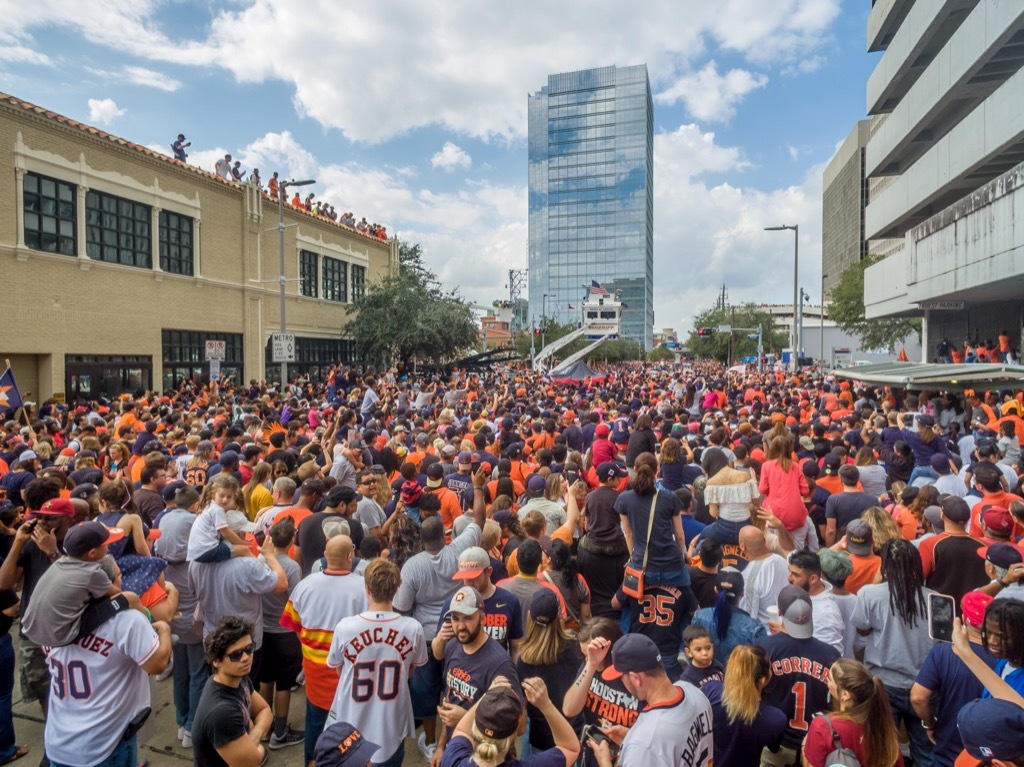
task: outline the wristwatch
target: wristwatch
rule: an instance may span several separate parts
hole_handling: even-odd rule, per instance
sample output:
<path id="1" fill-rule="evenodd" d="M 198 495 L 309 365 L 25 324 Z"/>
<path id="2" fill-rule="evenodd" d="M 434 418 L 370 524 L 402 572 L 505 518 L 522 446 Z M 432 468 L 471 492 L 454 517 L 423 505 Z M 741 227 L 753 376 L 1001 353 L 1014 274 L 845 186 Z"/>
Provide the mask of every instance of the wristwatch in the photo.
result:
<path id="1" fill-rule="evenodd" d="M 52 553 L 48 554 L 48 558 L 52 561 L 56 561 L 61 555 L 59 549 L 55 549 Z"/>

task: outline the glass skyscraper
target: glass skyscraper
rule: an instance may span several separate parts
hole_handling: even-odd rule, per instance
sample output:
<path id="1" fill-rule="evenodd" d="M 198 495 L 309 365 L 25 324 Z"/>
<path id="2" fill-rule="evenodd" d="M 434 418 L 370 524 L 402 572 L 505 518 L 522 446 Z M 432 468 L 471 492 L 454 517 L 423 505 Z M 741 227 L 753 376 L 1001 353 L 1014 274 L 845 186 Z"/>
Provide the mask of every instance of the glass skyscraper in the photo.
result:
<path id="1" fill-rule="evenodd" d="M 529 98 L 529 300 L 531 317 L 538 322 L 546 316 L 563 323 L 578 323 L 591 280 L 600 282 L 626 305 L 622 313 L 622 336 L 652 348 L 654 316 L 653 303 L 653 106 L 646 65 L 626 67 L 607 67 L 548 76 L 548 85 Z"/>

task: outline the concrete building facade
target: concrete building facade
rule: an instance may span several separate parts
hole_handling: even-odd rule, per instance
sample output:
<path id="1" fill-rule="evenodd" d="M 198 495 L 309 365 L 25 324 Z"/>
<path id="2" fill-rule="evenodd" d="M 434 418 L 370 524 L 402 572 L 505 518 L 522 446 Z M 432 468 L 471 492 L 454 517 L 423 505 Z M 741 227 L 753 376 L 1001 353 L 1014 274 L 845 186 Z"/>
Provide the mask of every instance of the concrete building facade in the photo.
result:
<path id="1" fill-rule="evenodd" d="M 550 75 L 546 86 L 529 97 L 529 149 L 529 299 L 532 322 L 546 316 L 571 325 L 581 321 L 582 304 L 594 279 L 623 301 L 621 335 L 652 349 L 654 320 L 653 291 L 653 105 L 646 65 L 625 67 L 610 67 Z"/>
<path id="2" fill-rule="evenodd" d="M 0 189 L 0 270 L 7 290 L 0 308 L 0 359 L 10 358 L 20 388 L 39 400 L 55 396 L 69 401 L 134 390 L 176 388 L 183 380 L 208 378 L 207 341 L 224 341 L 221 375 L 243 383 L 251 379 L 276 380 L 278 368 L 270 362 L 269 336 L 280 329 L 278 205 L 255 184 L 234 184 L 161 154 L 5 94 L 0 94 L 0 168 L 6 169 Z M 349 304 L 375 280 L 398 269 L 398 242 L 377 239 L 298 209 L 285 206 L 286 329 L 296 334 L 297 358 L 290 371 L 319 377 L 331 363 L 352 362 L 355 348 L 345 333 Z"/>
<path id="3" fill-rule="evenodd" d="M 854 128 L 829 163 L 823 174 L 822 277 L 823 294 L 827 296 L 838 284 L 842 273 L 850 266 L 863 260 L 867 253 L 867 245 L 864 233 L 864 214 L 867 202 L 867 183 L 864 170 L 864 159 L 870 125 L 870 120 L 861 120 Z"/>
<path id="4" fill-rule="evenodd" d="M 867 317 L 923 316 L 923 358 L 934 358 L 936 344 L 945 337 L 952 343 L 993 338 L 1005 329 L 1019 348 L 1024 317 L 1024 225 L 1024 196 L 1019 191 L 1024 151 L 1024 4 L 1017 2 L 877 0 L 868 18 L 868 49 L 884 52 L 867 84 L 867 112 L 876 117 L 864 156 L 870 189 L 864 229 L 869 244 L 886 243 L 886 257 L 865 272 L 865 302 Z"/>

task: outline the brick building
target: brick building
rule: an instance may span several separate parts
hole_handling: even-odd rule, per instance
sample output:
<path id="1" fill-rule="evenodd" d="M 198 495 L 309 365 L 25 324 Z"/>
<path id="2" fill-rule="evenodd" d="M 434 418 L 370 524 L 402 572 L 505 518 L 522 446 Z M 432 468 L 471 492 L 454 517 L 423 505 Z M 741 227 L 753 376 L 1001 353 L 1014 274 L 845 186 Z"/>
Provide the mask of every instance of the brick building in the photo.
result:
<path id="1" fill-rule="evenodd" d="M 257 185 L 231 183 L 162 154 L 0 93 L 0 222 L 0 277 L 4 288 L 0 311 L 0 360 L 10 357 L 21 391 L 31 390 L 34 401 L 62 395 L 68 400 L 143 388 L 176 387 L 182 379 L 210 374 L 204 348 L 207 340 L 225 341 L 222 375 L 236 381 L 278 378 L 269 350 L 270 334 L 280 330 L 278 207 Z M 285 206 L 286 329 L 296 334 L 297 358 L 289 370 L 319 377 L 332 362 L 352 362 L 354 344 L 346 338 L 347 306 L 380 277 L 398 270 L 398 241 L 375 238 L 298 209 Z"/>

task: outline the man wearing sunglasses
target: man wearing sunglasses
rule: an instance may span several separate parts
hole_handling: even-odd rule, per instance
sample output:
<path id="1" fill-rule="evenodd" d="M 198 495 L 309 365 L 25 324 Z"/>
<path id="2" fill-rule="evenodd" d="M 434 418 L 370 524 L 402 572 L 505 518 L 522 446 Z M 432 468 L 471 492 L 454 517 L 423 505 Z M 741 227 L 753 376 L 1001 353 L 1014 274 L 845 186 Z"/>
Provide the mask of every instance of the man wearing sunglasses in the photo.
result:
<path id="1" fill-rule="evenodd" d="M 252 688 L 249 679 L 255 649 L 252 624 L 238 617 L 224 617 L 204 641 L 205 656 L 214 673 L 207 682 L 198 706 L 192 732 L 192 743 L 194 763 L 206 767 L 228 767 L 232 765 L 259 765 L 265 757 L 265 750 L 259 741 L 269 732 L 273 722 L 273 714 L 267 702 Z"/>

